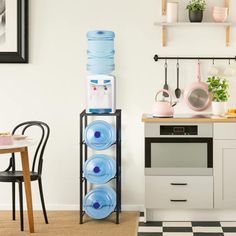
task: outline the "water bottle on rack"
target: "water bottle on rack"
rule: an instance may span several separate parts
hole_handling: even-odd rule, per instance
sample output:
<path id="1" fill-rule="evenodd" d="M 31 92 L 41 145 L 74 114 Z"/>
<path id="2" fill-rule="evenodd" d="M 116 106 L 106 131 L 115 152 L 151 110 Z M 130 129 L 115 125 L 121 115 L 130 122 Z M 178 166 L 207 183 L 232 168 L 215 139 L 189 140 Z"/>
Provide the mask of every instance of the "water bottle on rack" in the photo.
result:
<path id="1" fill-rule="evenodd" d="M 110 180 L 115 177 L 116 173 L 116 165 L 115 160 L 111 157 L 107 155 L 103 154 L 97 154 L 92 156 L 85 162 L 83 171 L 84 173 L 84 175 L 89 182 L 95 184 L 104 184 L 108 182 Z"/>
<path id="2" fill-rule="evenodd" d="M 116 133 L 112 125 L 105 121 L 101 120 L 97 120 L 92 122 L 86 127 L 84 135 L 85 137 L 85 143 L 91 148 L 97 150 L 104 150 L 110 147 L 116 140 Z"/>
<path id="3" fill-rule="evenodd" d="M 107 187 L 98 187 L 88 192 L 84 199 L 84 207 L 86 214 L 95 219 L 102 219 L 108 217 L 114 210 L 116 206 L 116 194 L 114 190 L 110 187 L 106 186 Z"/>

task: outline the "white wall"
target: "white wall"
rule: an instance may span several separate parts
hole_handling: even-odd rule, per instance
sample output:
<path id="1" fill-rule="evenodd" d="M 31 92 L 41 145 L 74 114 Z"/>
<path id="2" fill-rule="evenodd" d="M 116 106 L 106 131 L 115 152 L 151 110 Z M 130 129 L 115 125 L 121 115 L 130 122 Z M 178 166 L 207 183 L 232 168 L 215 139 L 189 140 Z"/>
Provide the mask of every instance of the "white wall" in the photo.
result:
<path id="1" fill-rule="evenodd" d="M 45 155 L 45 163 L 43 177 L 46 202 L 49 209 L 75 209 L 78 204 L 79 175 L 78 120 L 79 112 L 85 107 L 86 46 L 86 31 L 96 29 L 109 29 L 115 31 L 116 58 L 117 94 L 117 107 L 123 109 L 122 126 L 122 188 L 123 204 L 136 206 L 144 204 L 144 179 L 143 168 L 144 164 L 143 125 L 141 121 L 141 113 L 150 111 L 156 91 L 164 85 L 164 74 L 163 61 L 155 63 L 152 58 L 156 52 L 160 55 L 211 56 L 229 56 L 236 55 L 236 29 L 233 27 L 231 47 L 225 48 L 225 33 L 223 28 L 207 27 L 171 28 L 168 34 L 168 48 L 161 48 L 161 29 L 152 25 L 156 21 L 161 21 L 161 0 L 119 0 L 74 0 L 66 1 L 50 0 L 35 0 L 30 2 L 29 27 L 30 36 L 29 41 L 30 63 L 25 65 L 2 64 L 0 68 L 0 75 L 1 88 L 0 92 L 1 102 L 0 131 L 11 130 L 15 124 L 25 120 L 37 119 L 46 121 L 51 126 L 51 136 Z M 181 61 L 180 81 L 181 89 L 195 80 L 195 61 L 185 62 Z M 10 206 L 10 186 L 1 183 L 0 200 L 1 208 L 6 208 Z M 176 77 L 175 62 L 169 62 L 169 84 L 172 90 L 176 88 Z M 231 91 L 230 105 L 236 107 L 236 78 L 230 79 Z M 211 62 L 202 62 L 203 79 L 207 79 L 207 73 Z M 35 205 L 39 204 L 37 185 L 33 183 L 33 196 Z M 189 112 L 182 100 L 176 108 L 176 112 Z M 236 2 L 232 1 L 231 19 L 236 23 Z M 219 6 L 224 0 L 208 0 L 208 7 L 214 3 Z M 180 19 L 187 19 L 187 11 L 181 10 Z M 2 168 L 8 163 L 2 158 L 0 165 Z M 223 68 L 228 62 L 215 62 Z M 180 1 L 182 9 L 186 1 Z"/>

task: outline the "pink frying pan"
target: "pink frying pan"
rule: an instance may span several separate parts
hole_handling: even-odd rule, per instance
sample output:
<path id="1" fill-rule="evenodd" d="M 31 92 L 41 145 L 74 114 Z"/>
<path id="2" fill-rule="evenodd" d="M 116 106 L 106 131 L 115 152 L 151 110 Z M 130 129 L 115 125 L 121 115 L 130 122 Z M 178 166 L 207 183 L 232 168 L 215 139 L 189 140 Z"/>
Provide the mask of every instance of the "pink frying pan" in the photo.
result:
<path id="1" fill-rule="evenodd" d="M 202 81 L 201 82 L 200 69 L 200 63 L 198 60 L 197 69 L 197 82 L 195 82 L 187 87 L 184 92 L 184 99 L 189 108 L 195 111 L 202 111 L 206 109 L 210 106 L 211 102 L 211 98 L 210 94 L 208 90 L 208 84 Z"/>

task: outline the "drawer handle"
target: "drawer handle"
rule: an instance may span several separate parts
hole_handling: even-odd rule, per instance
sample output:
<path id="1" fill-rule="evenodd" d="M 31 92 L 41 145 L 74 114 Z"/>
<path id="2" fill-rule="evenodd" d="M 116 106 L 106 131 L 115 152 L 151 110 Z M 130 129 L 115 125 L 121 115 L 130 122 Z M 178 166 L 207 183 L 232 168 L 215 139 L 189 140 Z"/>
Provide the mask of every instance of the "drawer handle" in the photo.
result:
<path id="1" fill-rule="evenodd" d="M 188 184 L 186 183 L 171 183 L 171 185 L 178 186 L 186 186 Z"/>
<path id="2" fill-rule="evenodd" d="M 187 200 L 185 199 L 180 199 L 176 200 L 172 199 L 169 201 L 174 202 L 187 202 Z"/>

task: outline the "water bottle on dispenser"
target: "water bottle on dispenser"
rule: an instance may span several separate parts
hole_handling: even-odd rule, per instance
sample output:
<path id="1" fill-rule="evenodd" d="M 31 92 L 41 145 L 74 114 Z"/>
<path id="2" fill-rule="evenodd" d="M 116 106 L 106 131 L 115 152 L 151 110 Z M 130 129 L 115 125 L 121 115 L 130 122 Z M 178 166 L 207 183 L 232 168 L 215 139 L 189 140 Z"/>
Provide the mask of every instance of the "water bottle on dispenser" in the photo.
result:
<path id="1" fill-rule="evenodd" d="M 87 56 L 88 58 L 87 69 L 90 74 L 109 74 L 113 71 L 115 67 L 114 62 L 114 38 L 115 36 L 114 32 L 110 31 L 96 30 L 98 31 L 89 31 L 87 34 L 88 45 Z"/>

